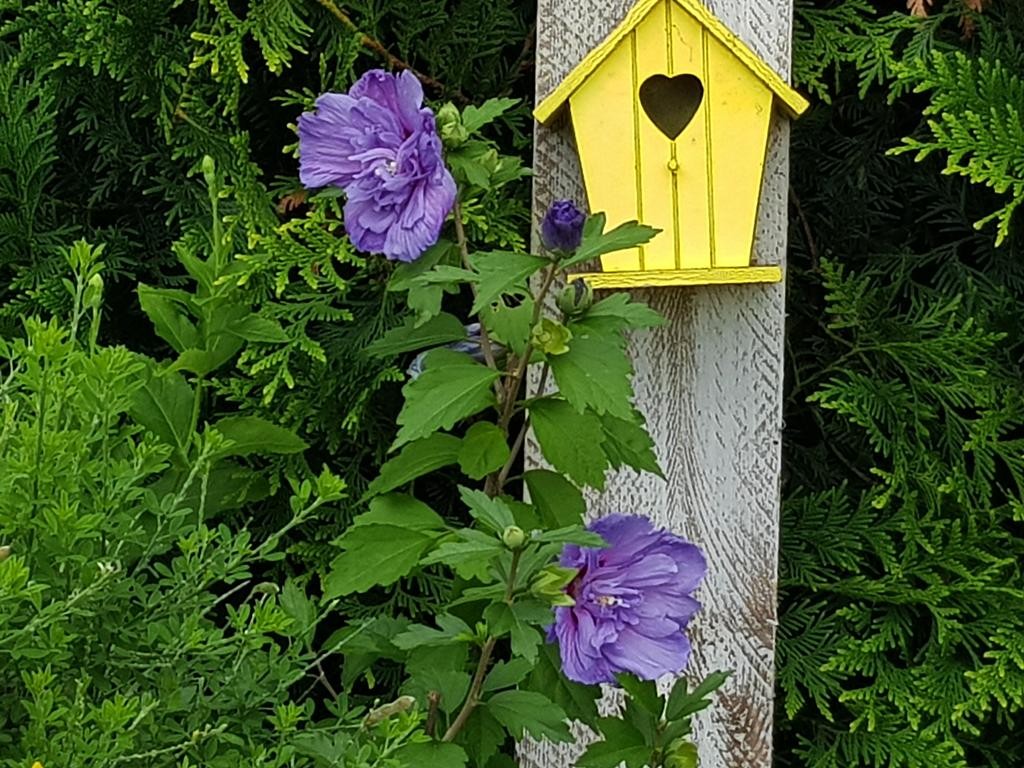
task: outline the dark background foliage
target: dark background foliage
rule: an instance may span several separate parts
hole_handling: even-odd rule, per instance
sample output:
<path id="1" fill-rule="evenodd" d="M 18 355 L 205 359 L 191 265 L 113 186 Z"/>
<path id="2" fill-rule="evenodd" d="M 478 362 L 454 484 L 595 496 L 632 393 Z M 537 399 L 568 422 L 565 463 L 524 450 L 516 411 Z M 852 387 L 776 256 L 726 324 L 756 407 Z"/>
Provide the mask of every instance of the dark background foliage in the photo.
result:
<path id="1" fill-rule="evenodd" d="M 777 756 L 780 766 L 1012 767 L 1024 760 L 1015 713 L 1024 703 L 1024 576 L 1021 572 L 1022 464 L 1021 289 L 1024 283 L 1013 209 L 1024 199 L 1024 84 L 1024 15 L 1013 1 L 797 1 L 794 79 L 817 103 L 794 130 Z M 428 97 L 436 103 L 512 95 L 531 103 L 533 3 L 510 0 L 364 0 L 337 5 L 329 0 L 0 0 L 0 334 L 16 336 L 25 313 L 62 309 L 63 251 L 75 237 L 107 245 L 107 340 L 159 352 L 161 346 L 137 307 L 136 282 L 173 286 L 181 280 L 171 248 L 197 248 L 210 211 L 204 188 L 195 180 L 202 155 L 212 155 L 231 181 L 229 204 L 252 301 L 292 330 L 293 342 L 266 355 L 250 355 L 216 382 L 215 410 L 257 413 L 299 430 L 312 445 L 310 464 L 330 464 L 353 487 L 349 499 L 300 532 L 292 548 L 292 568 L 320 568 L 390 440 L 402 360 L 373 360 L 364 351 L 368 342 L 401 319 L 401 309 L 385 291 L 381 266 L 363 261 L 335 236 L 329 215 L 308 210 L 297 184 L 291 123 L 320 91 L 345 88 L 365 68 L 405 63 L 429 78 Z M 484 243 L 525 237 L 529 190 L 524 184 L 517 200 L 489 199 L 475 215 L 472 236 Z M 443 584 L 419 581 L 382 604 L 351 603 L 352 616 L 392 607 L 426 611 Z M 498 127 L 505 147 L 529 155 L 529 114 L 524 106 Z M 270 526 L 282 513 L 279 494 L 246 513 Z M 423 495 L 443 509 L 444 481 Z"/>

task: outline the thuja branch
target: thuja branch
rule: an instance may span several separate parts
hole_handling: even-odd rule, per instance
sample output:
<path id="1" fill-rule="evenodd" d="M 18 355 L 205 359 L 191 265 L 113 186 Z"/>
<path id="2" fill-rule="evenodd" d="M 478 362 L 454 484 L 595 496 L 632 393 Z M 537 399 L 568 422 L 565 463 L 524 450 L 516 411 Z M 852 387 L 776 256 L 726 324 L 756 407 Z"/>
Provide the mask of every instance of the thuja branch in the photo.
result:
<path id="1" fill-rule="evenodd" d="M 332 0 L 317 0 L 321 5 L 346 27 L 357 35 L 361 45 L 381 57 L 390 68 L 410 71 L 425 85 L 439 92 L 447 93 L 448 89 L 442 82 L 435 78 L 419 71 L 403 60 L 393 54 L 378 40 L 362 31 L 355 23 L 350 16 L 346 13 Z M 463 103 L 467 103 L 468 99 L 459 90 L 450 93 L 454 98 Z"/>
<path id="2" fill-rule="evenodd" d="M 480 658 L 467 697 L 457 716 L 445 733 L 442 740 L 446 742 L 453 741 L 458 735 L 479 703 L 481 690 L 488 671 L 496 644 L 497 638 L 492 635 L 487 639 L 482 648 Z M 517 572 L 522 550 L 515 550 L 512 555 L 508 576 L 505 595 L 505 603 L 511 605 L 514 601 L 514 594 Z"/>

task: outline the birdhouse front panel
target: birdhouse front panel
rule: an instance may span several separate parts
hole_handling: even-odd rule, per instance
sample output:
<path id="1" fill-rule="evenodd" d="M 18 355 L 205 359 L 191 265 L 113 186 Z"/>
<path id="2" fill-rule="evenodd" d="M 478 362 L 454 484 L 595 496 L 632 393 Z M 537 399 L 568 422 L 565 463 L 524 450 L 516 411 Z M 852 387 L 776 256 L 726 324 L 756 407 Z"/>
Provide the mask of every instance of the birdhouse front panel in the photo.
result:
<path id="1" fill-rule="evenodd" d="M 598 287 L 673 284 L 776 281 L 782 277 L 779 268 L 750 266 L 773 106 L 780 89 L 778 78 L 696 0 L 642 0 L 609 38 L 597 48 L 537 110 L 538 119 L 544 120 L 563 102 L 569 102 L 590 209 L 605 212 L 610 226 L 634 219 L 663 231 L 645 247 L 604 256 L 601 273 L 587 276 Z M 788 105 L 795 111 L 807 103 L 790 89 Z"/>

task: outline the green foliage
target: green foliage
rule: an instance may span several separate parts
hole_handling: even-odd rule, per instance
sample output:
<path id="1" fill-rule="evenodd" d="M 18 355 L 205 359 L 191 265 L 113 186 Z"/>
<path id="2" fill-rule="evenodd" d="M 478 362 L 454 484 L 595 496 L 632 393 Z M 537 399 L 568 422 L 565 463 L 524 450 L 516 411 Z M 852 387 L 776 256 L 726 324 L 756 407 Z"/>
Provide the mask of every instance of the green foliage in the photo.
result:
<path id="1" fill-rule="evenodd" d="M 800 6 L 796 71 L 826 101 L 795 127 L 785 496 L 783 518 L 777 758 L 781 766 L 1008 768 L 1022 764 L 1020 715 L 1024 675 L 1014 638 L 1024 633 L 1020 522 L 1022 486 L 1021 290 L 1024 280 L 1012 213 L 1022 194 L 1013 186 L 1016 79 L 1024 38 L 1015 6 L 995 3 L 963 33 L 961 3 L 936 3 L 929 19 L 884 14 L 867 2 L 851 1 Z M 994 233 L 975 227 L 998 209 L 1001 228 Z M 919 158 L 891 153 L 896 148 L 921 150 Z"/>

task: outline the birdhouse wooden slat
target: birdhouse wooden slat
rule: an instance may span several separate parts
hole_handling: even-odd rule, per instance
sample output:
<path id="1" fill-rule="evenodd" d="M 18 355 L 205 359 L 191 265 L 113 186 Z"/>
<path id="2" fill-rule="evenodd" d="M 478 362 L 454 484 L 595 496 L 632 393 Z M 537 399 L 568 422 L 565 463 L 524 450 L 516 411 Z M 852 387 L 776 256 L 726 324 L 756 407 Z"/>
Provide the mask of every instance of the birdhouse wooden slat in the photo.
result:
<path id="1" fill-rule="evenodd" d="M 605 211 L 610 226 L 634 219 L 663 231 L 646 246 L 602 257 L 602 272 L 583 275 L 595 288 L 727 283 L 776 282 L 782 278 L 779 266 L 751 266 L 751 260 L 772 111 L 777 101 L 792 117 L 805 111 L 809 104 L 697 0 L 640 0 L 616 29 L 576 67 L 534 111 L 539 122 L 549 123 L 564 104 L 569 105 L 591 211 Z"/>

